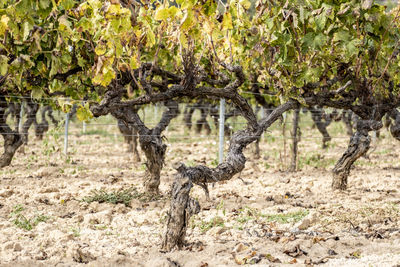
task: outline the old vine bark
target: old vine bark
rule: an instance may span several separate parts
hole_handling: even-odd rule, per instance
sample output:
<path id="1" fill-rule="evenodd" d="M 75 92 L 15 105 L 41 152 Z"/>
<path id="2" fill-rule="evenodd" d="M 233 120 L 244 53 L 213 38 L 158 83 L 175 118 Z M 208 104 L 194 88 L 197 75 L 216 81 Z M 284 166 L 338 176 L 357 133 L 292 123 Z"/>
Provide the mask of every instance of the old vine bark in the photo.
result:
<path id="1" fill-rule="evenodd" d="M 382 127 L 382 123 L 380 121 L 368 120 L 359 120 L 357 123 L 357 130 L 351 138 L 347 149 L 337 163 L 332 171 L 333 175 L 332 184 L 332 188 L 335 189 L 343 190 L 347 189 L 348 179 L 351 167 L 355 161 L 366 153 L 370 147 L 371 139 L 368 132 L 373 130 L 377 130 Z"/>
<path id="2" fill-rule="evenodd" d="M 193 206 L 192 201 L 189 195 L 191 186 L 187 186 L 188 181 L 206 188 L 208 183 L 212 183 L 231 179 L 236 174 L 242 171 L 245 166 L 246 159 L 243 153 L 243 149 L 253 142 L 257 140 L 266 129 L 286 111 L 293 108 L 296 104 L 294 101 L 289 101 L 275 109 L 270 115 L 259 122 L 256 127 L 249 126 L 246 129 L 235 132 L 231 138 L 227 155 L 225 161 L 214 168 L 210 168 L 206 166 L 201 165 L 193 167 L 188 167 L 181 163 L 176 168 L 178 172 L 175 179 L 169 214 L 169 219 L 167 223 L 167 230 L 164 236 L 162 248 L 166 250 L 170 250 L 176 247 L 181 247 L 191 213 L 190 210 L 184 212 L 188 207 Z M 247 117 L 255 116 L 252 112 Z M 186 186 L 178 186 L 183 183 Z"/>

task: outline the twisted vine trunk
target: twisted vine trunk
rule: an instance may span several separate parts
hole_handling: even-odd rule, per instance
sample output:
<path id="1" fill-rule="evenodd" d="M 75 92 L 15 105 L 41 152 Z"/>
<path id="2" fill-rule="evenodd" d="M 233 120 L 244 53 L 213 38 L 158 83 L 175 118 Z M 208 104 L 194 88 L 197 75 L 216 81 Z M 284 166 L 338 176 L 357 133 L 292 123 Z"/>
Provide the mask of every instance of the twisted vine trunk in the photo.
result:
<path id="1" fill-rule="evenodd" d="M 186 126 L 190 130 L 192 126 L 192 117 L 195 110 L 195 105 L 188 105 L 185 109 L 184 118 L 184 122 Z"/>
<path id="2" fill-rule="evenodd" d="M 35 120 L 33 122 L 35 130 L 35 134 L 38 139 L 41 140 L 43 139 L 44 133 L 48 131 L 49 128 L 49 124 L 46 118 L 46 114 L 51 107 L 49 106 L 45 107 L 44 107 L 41 112 L 41 121 L 42 122 L 38 123 L 35 116 Z"/>
<path id="3" fill-rule="evenodd" d="M 322 111 L 321 109 L 317 109 L 313 107 L 310 107 L 310 111 L 312 119 L 314 122 L 317 128 L 322 135 L 323 137 L 322 143 L 323 143 L 322 147 L 325 148 L 327 147 L 327 143 L 332 140 L 327 130 L 327 124 L 322 121 Z"/>
<path id="4" fill-rule="evenodd" d="M 121 133 L 123 134 L 125 142 L 128 144 L 128 148 L 127 152 L 132 153 L 133 153 L 133 158 L 134 162 L 139 162 L 141 161 L 140 156 L 138 150 L 138 132 L 136 127 L 132 124 L 125 124 L 123 120 L 119 119 L 117 119 L 118 123 L 118 127 Z"/>
<path id="5" fill-rule="evenodd" d="M 10 165 L 13 157 L 18 148 L 22 145 L 23 141 L 18 131 L 13 131 L 6 122 L 6 110 L 8 106 L 6 99 L 2 96 L 0 96 L 0 132 L 4 140 L 4 145 L 3 143 L 4 151 L 0 158 L 0 168 Z"/>
<path id="6" fill-rule="evenodd" d="M 18 126 L 17 130 L 13 131 L 7 123 L 6 120 L 6 110 L 9 104 L 7 102 L 4 96 L 0 96 L 0 133 L 4 140 L 4 151 L 0 158 L 0 168 L 10 165 L 13 158 L 15 154 L 18 149 L 24 142 L 27 138 L 28 131 L 33 122 L 36 115 L 37 110 L 38 106 L 36 103 L 28 102 L 27 105 L 27 119 L 24 123 L 22 127 L 22 133 L 18 133 Z"/>
<path id="7" fill-rule="evenodd" d="M 47 114 L 51 121 L 53 125 L 57 127 L 59 123 L 60 122 L 56 119 L 55 118 L 53 114 L 53 109 L 49 106 L 48 105 L 48 110 Z"/>
<path id="8" fill-rule="evenodd" d="M 175 247 L 181 248 L 183 245 L 187 227 L 189 224 L 190 217 L 195 214 L 199 213 L 200 209 L 200 206 L 197 200 L 194 199 L 189 196 L 190 191 L 193 185 L 187 174 L 185 173 L 186 169 L 179 169 L 182 171 L 176 175 L 175 180 L 172 186 L 171 197 L 171 205 L 170 212 L 167 223 L 168 226 L 173 225 L 180 227 L 167 227 L 165 236 L 162 242 L 162 249 L 166 251 L 170 251 Z"/>
<path id="9" fill-rule="evenodd" d="M 135 125 L 135 127 L 139 136 L 139 141 L 141 148 L 145 155 L 147 160 L 146 162 L 147 176 L 145 183 L 146 192 L 153 194 L 159 194 L 160 174 L 164 165 L 165 155 L 167 147 L 163 142 L 163 137 L 161 134 L 169 124 L 172 119 L 178 116 L 179 112 L 177 101 L 169 101 L 164 104 L 168 107 L 163 113 L 160 122 L 152 129 L 147 128 L 137 113 L 137 110 L 130 108 L 122 108 L 111 111 L 112 115 L 118 119 L 129 125 Z"/>
<path id="10" fill-rule="evenodd" d="M 15 126 L 16 131 L 18 131 L 19 124 L 21 117 L 20 119 L 21 108 L 21 104 L 17 103 L 12 103 L 12 102 L 8 104 L 8 108 L 4 115 L 5 116 L 5 120 L 7 120 L 7 116 L 9 115 L 13 118 Z"/>
<path id="11" fill-rule="evenodd" d="M 352 117 L 352 112 L 349 110 L 344 110 L 342 113 L 342 121 L 344 122 L 346 129 L 346 131 L 349 136 L 353 136 L 353 132 Z"/>
<path id="12" fill-rule="evenodd" d="M 391 134 L 396 140 L 400 141 L 400 112 L 396 109 L 392 109 L 388 114 L 389 117 L 393 119 L 393 123 L 387 123 Z M 386 117 L 386 121 L 389 121 L 388 117 L 387 119 Z"/>
<path id="13" fill-rule="evenodd" d="M 36 115 L 39 108 L 39 105 L 36 103 L 29 101 L 28 101 L 26 105 L 26 116 L 27 118 L 22 127 L 21 133 L 24 145 L 28 144 L 28 132 L 30 128 L 35 121 L 36 119 Z"/>
<path id="14" fill-rule="evenodd" d="M 380 121 L 370 120 L 359 120 L 357 123 L 357 129 L 351 138 L 347 149 L 339 160 L 334 167 L 332 171 L 333 175 L 332 184 L 332 188 L 335 189 L 343 190 L 347 189 L 348 179 L 351 167 L 356 160 L 362 156 L 366 154 L 370 147 L 371 139 L 368 133 L 373 130 L 377 130 L 382 127 L 382 123 Z"/>
<path id="15" fill-rule="evenodd" d="M 171 206 L 169 212 L 169 218 L 167 222 L 167 229 L 165 233 L 162 245 L 163 249 L 168 251 L 176 247 L 180 248 L 184 242 L 185 235 L 190 216 L 198 209 L 190 207 L 197 206 L 190 197 L 191 183 L 199 185 L 207 190 L 207 184 L 231 179 L 236 174 L 240 172 L 244 169 L 246 160 L 243 151 L 249 144 L 257 140 L 266 129 L 286 111 L 295 107 L 296 103 L 292 100 L 278 107 L 268 116 L 252 127 L 248 126 L 246 129 L 235 132 L 231 138 L 228 152 L 225 161 L 214 168 L 210 168 L 206 166 L 201 165 L 193 167 L 187 167 L 181 162 L 175 167 L 178 172 L 172 190 Z M 251 113 L 242 115 L 249 115 Z M 245 109 L 243 112 L 246 113 Z"/>
<path id="16" fill-rule="evenodd" d="M 299 139 L 300 138 L 298 138 L 300 134 L 299 121 L 300 109 L 296 109 L 294 112 L 293 117 L 293 122 L 291 134 L 292 139 L 291 156 L 291 164 L 289 170 L 289 171 L 294 172 L 296 171 L 297 167 L 298 146 Z"/>
<path id="17" fill-rule="evenodd" d="M 200 133 L 203 127 L 206 131 L 206 133 L 208 136 L 211 132 L 211 128 L 207 121 L 208 110 L 208 106 L 207 108 L 205 103 L 203 106 L 199 107 L 200 113 L 200 118 L 196 123 L 196 133 Z"/>

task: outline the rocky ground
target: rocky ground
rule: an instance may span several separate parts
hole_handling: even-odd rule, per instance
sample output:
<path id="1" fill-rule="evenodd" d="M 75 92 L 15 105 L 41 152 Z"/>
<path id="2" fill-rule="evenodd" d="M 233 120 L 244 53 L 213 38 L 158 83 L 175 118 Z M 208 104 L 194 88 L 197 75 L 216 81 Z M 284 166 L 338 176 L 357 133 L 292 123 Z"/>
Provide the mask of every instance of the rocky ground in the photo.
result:
<path id="1" fill-rule="evenodd" d="M 182 161 L 189 165 L 204 163 L 215 166 L 217 152 L 216 137 L 190 135 L 179 127 L 170 127 L 168 134 L 168 154 L 160 188 L 163 195 L 155 200 L 143 193 L 144 165 L 133 161 L 113 126 L 106 126 L 100 131 L 92 131 L 93 135 L 80 135 L 79 125 L 71 130 L 69 156 L 62 156 L 62 139 L 53 132 L 48 134 L 43 141 L 37 141 L 32 137 L 29 145 L 17 154 L 11 166 L 0 170 L 0 266 L 75 266 L 87 264 L 93 266 L 231 266 L 239 264 L 257 264 L 261 266 L 308 265 L 341 266 L 398 266 L 400 262 L 400 167 L 399 160 L 400 144 L 383 131 L 380 138 L 374 145 L 374 150 L 369 156 L 358 161 L 349 178 L 349 189 L 344 192 L 331 191 L 331 170 L 335 162 L 345 150 L 348 139 L 339 122 L 329 129 L 336 137 L 325 152 L 321 147 L 320 135 L 308 126 L 302 127 L 303 134 L 300 146 L 299 171 L 292 173 L 286 172 L 289 161 L 289 139 L 284 150 L 282 130 L 278 126 L 265 135 L 261 144 L 261 159 L 254 159 L 252 146 L 246 153 L 249 158 L 244 171 L 233 179 L 210 187 L 211 201 L 207 201 L 201 188 L 195 187 L 192 193 L 200 202 L 202 211 L 192 218 L 186 239 L 188 243 L 183 250 L 164 253 L 159 250 L 168 210 L 168 194 L 174 173 L 172 163 Z M 95 194 L 99 195 L 108 193 L 109 200 L 121 196 L 128 205 L 94 202 L 88 203 Z"/>

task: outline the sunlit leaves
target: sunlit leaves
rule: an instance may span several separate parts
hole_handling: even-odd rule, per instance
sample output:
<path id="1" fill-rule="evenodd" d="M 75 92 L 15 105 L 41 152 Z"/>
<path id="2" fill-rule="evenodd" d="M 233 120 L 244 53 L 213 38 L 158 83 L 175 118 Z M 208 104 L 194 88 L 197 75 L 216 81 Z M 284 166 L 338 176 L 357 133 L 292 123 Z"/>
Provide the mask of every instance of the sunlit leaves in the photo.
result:
<path id="1" fill-rule="evenodd" d="M 174 18 L 177 13 L 179 10 L 177 7 L 173 6 L 166 8 L 161 8 L 157 9 L 156 13 L 155 14 L 155 19 L 158 20 L 165 20 L 169 18 Z"/>
<path id="2" fill-rule="evenodd" d="M 8 69 L 8 58 L 6 56 L 2 55 L 0 55 L 0 75 L 3 76 L 7 73 Z"/>
<path id="3" fill-rule="evenodd" d="M 181 27 L 180 25 L 180 29 L 182 32 L 186 32 L 192 28 L 196 23 L 193 16 L 194 16 L 192 11 L 190 10 L 188 10 L 185 14 L 182 20 Z"/>
<path id="4" fill-rule="evenodd" d="M 89 103 L 85 103 L 84 105 L 79 105 L 77 109 L 77 114 L 76 112 L 77 118 L 81 121 L 89 121 L 92 117 L 93 119 L 93 115 L 90 110 Z"/>
<path id="5" fill-rule="evenodd" d="M 73 0 L 62 0 L 61 3 L 60 3 L 65 10 L 68 10 L 73 8 L 75 4 L 75 1 Z"/>
<path id="6" fill-rule="evenodd" d="M 227 29 L 233 29 L 232 18 L 231 14 L 229 12 L 225 14 L 222 22 L 222 29 L 226 30 Z"/>
<path id="7" fill-rule="evenodd" d="M 3 35 L 8 28 L 8 23 L 10 19 L 9 18 L 7 15 L 2 15 L 0 22 L 0 35 Z"/>

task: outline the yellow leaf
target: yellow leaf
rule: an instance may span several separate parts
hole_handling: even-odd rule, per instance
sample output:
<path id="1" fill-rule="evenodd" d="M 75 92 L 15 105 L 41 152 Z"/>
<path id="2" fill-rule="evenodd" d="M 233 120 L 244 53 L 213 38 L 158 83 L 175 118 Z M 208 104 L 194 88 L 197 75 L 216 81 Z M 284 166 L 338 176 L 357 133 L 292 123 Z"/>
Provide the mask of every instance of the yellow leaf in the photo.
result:
<path id="1" fill-rule="evenodd" d="M 188 41 L 186 35 L 183 33 L 181 33 L 179 37 L 179 40 L 183 48 L 186 48 L 184 49 L 188 48 Z"/>
<path id="2" fill-rule="evenodd" d="M 190 30 L 190 28 L 194 26 L 195 22 L 193 18 L 193 12 L 190 10 L 189 9 L 182 20 L 182 23 L 180 27 L 181 31 L 186 32 Z"/>
<path id="3" fill-rule="evenodd" d="M 97 45 L 95 49 L 95 53 L 98 55 L 104 55 L 106 52 L 106 46 L 105 44 L 101 42 L 101 43 Z"/>
<path id="4" fill-rule="evenodd" d="M 147 34 L 147 42 L 146 46 L 150 47 L 154 45 L 155 45 L 156 41 L 155 40 L 155 36 L 154 32 L 150 29 L 148 29 Z"/>
<path id="5" fill-rule="evenodd" d="M 8 28 L 9 17 L 5 15 L 4 14 L 1 18 L 0 23 L 0 34 L 4 34 L 5 32 Z"/>
<path id="6" fill-rule="evenodd" d="M 136 54 L 134 54 L 130 59 L 130 65 L 131 69 L 135 69 L 139 68 L 139 62 L 138 62 Z"/>
<path id="7" fill-rule="evenodd" d="M 247 10 L 248 9 L 251 7 L 251 2 L 248 0 L 240 0 L 239 2 L 242 6 L 243 8 Z"/>
<path id="8" fill-rule="evenodd" d="M 228 12 L 225 14 L 224 15 L 222 25 L 222 29 L 224 30 L 229 29 L 233 29 L 232 21 L 232 17 L 230 13 Z"/>
<path id="9" fill-rule="evenodd" d="M 155 18 L 157 20 L 165 20 L 169 17 L 169 13 L 167 8 L 161 8 L 163 9 L 159 9 L 156 11 Z"/>

